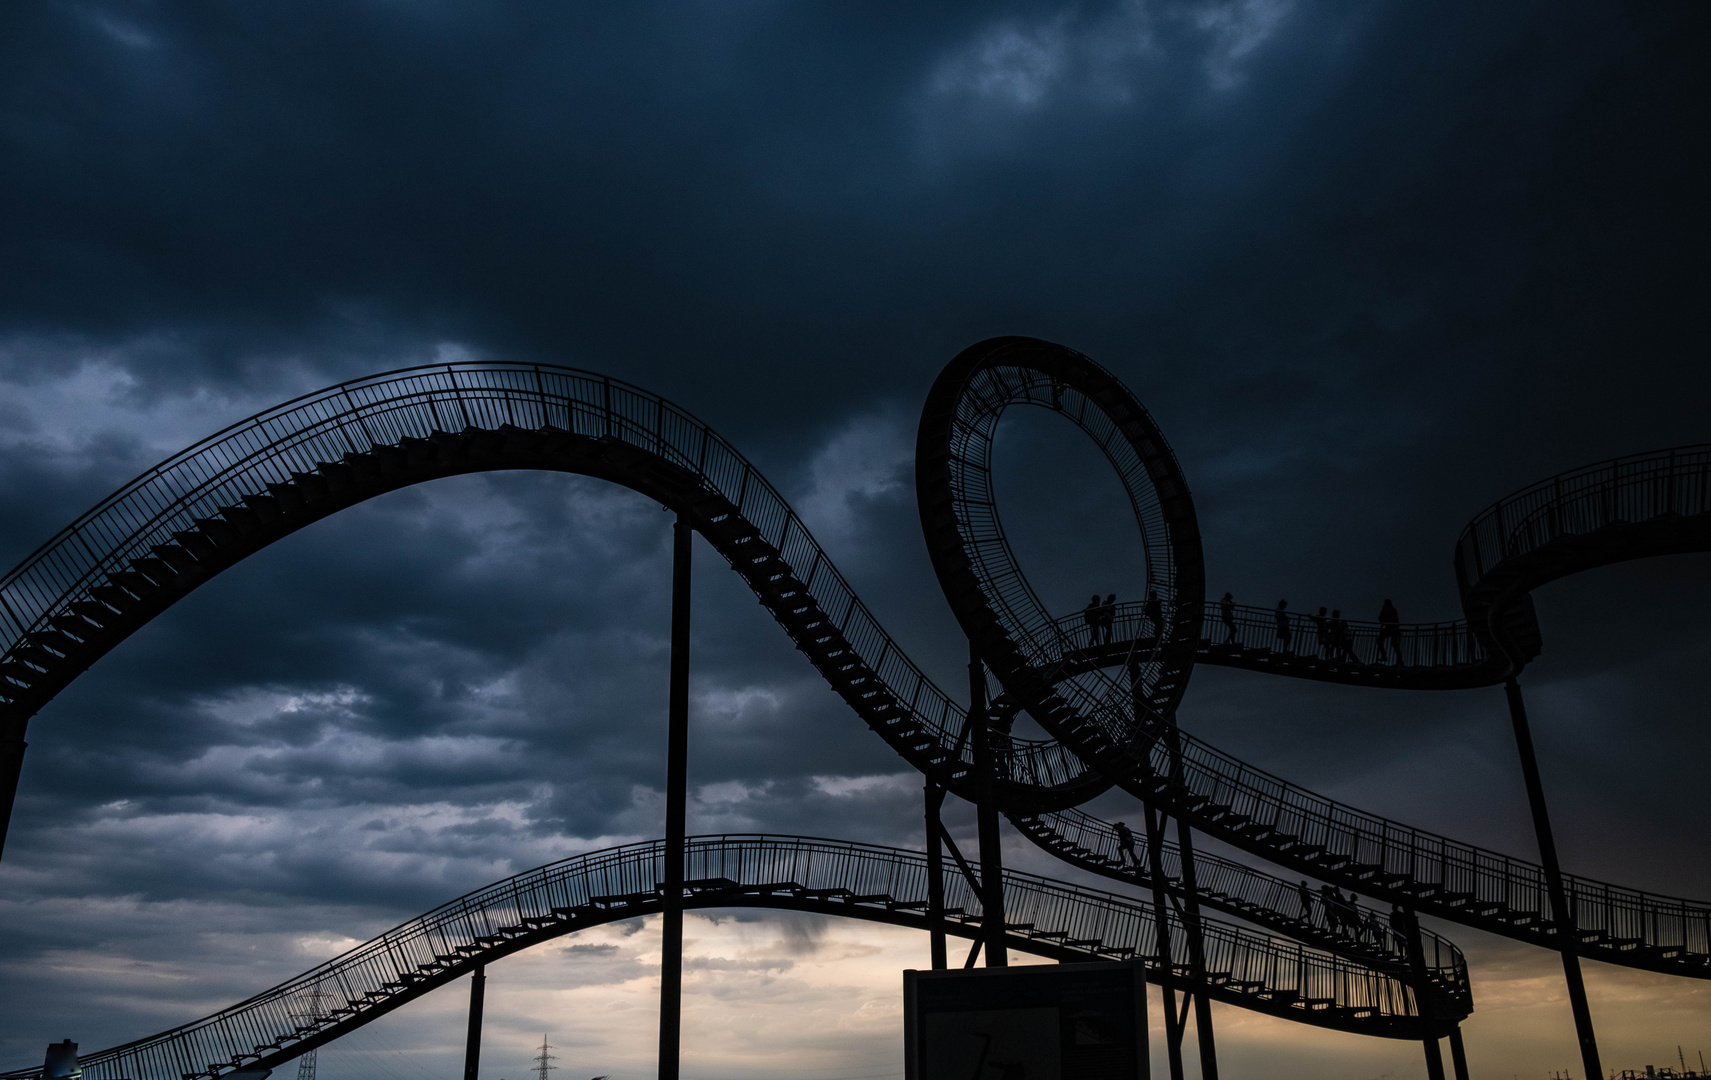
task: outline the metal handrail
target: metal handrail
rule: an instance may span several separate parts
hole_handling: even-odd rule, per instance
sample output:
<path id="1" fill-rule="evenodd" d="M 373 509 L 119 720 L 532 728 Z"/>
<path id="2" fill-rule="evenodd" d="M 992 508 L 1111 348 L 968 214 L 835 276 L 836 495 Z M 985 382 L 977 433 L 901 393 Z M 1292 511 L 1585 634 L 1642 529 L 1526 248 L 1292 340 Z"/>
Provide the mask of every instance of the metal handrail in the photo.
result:
<path id="1" fill-rule="evenodd" d="M 1590 940 L 1610 943 L 1599 958 L 1651 966 L 1661 956 L 1711 958 L 1711 904 L 1568 876 L 1565 889 L 1572 912 L 1553 912 L 1541 866 L 1386 819 L 1301 788 L 1176 730 L 1146 687 L 1159 673 L 1139 656 L 1124 677 L 1143 689 L 1137 693 L 1098 666 L 1081 666 L 1073 679 L 1051 675 L 1072 668 L 1067 659 L 1088 646 L 1079 612 L 1054 619 L 1026 584 L 999 523 L 990 487 L 991 450 L 998 417 L 1012 403 L 1055 408 L 1065 394 L 1041 400 L 1041 371 L 1016 373 L 1005 365 L 1033 362 L 1004 345 L 991 352 L 992 377 L 964 373 L 956 423 L 945 434 L 948 444 L 930 451 L 950 458 L 947 490 L 922 491 L 923 507 L 948 496 L 963 556 L 976 574 L 979 591 L 947 590 L 947 598 L 970 626 L 997 620 L 1008 645 L 993 658 L 1000 680 L 1018 689 L 1049 684 L 1045 698 L 1024 702 L 1053 733 L 1144 798 L 1159 798 L 1206 829 L 1237 818 L 1248 828 L 1224 837 L 1269 857 L 1312 864 L 1314 876 L 1407 902 L 1442 917 L 1534 941 L 1566 924 Z M 1563 476 L 1527 492 L 1573 489 L 1572 477 L 1640 476 L 1633 488 L 1669 496 L 1656 503 L 1602 492 L 1606 524 L 1640 506 L 1680 513 L 1700 506 L 1708 496 L 1704 483 L 1669 482 L 1657 462 L 1704 477 L 1711 449 L 1690 448 L 1646 456 L 1647 468 L 1610 464 Z M 1167 626 L 1179 627 L 1178 605 L 1200 605 L 1197 628 L 1222 615 L 1199 594 L 1175 597 L 1167 580 L 1155 581 Z M 1508 521 L 1504 511 L 1526 502 L 1530 512 L 1521 521 L 1538 521 L 1548 506 L 1517 497 L 1501 503 L 1479 520 Z M 1711 976 L 1711 965 L 1677 965 L 1684 973 Z M 1124 400 L 1116 405 L 1128 416 L 1139 406 Z M 1497 911 L 1518 916 L 1508 920 L 1477 914 Z M 1647 955 L 1622 954 L 1638 943 Z"/>
<path id="2" fill-rule="evenodd" d="M 706 491 L 722 495 L 801 578 L 818 607 L 838 620 L 841 635 L 918 726 L 944 748 L 954 747 L 967 711 L 926 676 L 884 630 L 779 492 L 732 446 L 704 423 L 660 396 L 596 373 L 546 365 L 469 362 L 403 369 L 345 382 L 300 397 L 228 427 L 149 469 L 61 530 L 0 580 L 0 649 L 8 660 L 31 663 L 19 650 L 102 582 L 221 511 L 352 456 L 467 429 L 488 431 L 556 429 L 635 446 L 693 473 Z M 1065 782 L 1086 772 L 1078 758 L 1050 741 L 1018 742 L 1011 752 L 1019 772 L 1041 787 Z M 17 697 L 0 676 L 0 698 Z M 973 758 L 966 746 L 960 754 L 965 767 Z"/>
<path id="3" fill-rule="evenodd" d="M 1291 610 L 1284 611 L 1284 633 L 1280 635 L 1276 608 L 1233 604 L 1230 623 L 1225 623 L 1218 603 L 1203 604 L 1200 637 L 1201 652 L 1229 650 L 1325 664 L 1375 668 L 1443 669 L 1481 666 L 1491 658 L 1464 620 L 1398 624 L 1392 636 L 1379 621 L 1345 620 L 1346 629 L 1339 639 L 1329 616 Z M 1143 653 L 1157 637 L 1154 622 L 1146 613 L 1146 601 L 1123 601 L 1112 607 L 1110 631 L 1094 631 L 1081 610 L 1053 619 L 1057 632 L 1082 649 L 1117 648 L 1135 642 Z M 1160 601 L 1167 626 L 1175 608 Z"/>
<path id="4" fill-rule="evenodd" d="M 1245 917 L 1258 910 L 1276 928 L 1299 938 L 1303 930 L 1314 934 L 1314 944 L 1324 945 L 1325 939 L 1342 939 L 1337 946 L 1371 958 L 1405 959 L 1407 943 L 1388 923 L 1387 915 L 1357 902 L 1348 905 L 1355 915 L 1353 926 L 1332 917 L 1319 893 L 1310 892 L 1303 908 L 1299 884 L 1207 852 L 1194 853 L 1195 878 L 1202 902 L 1214 902 L 1226 910 L 1246 908 Z M 1131 833 L 1128 851 L 1113 824 L 1076 809 L 1029 816 L 1010 815 L 1020 831 L 1065 861 L 1145 887 L 1150 885 L 1147 838 Z M 1442 985 L 1467 991 L 1468 981 L 1465 957 L 1454 943 L 1426 928 L 1420 929 L 1433 975 Z M 1167 841 L 1160 845 L 1161 865 L 1173 892 L 1183 889 L 1179 847 Z"/>
<path id="5" fill-rule="evenodd" d="M 276 1055 L 293 1056 L 330 1032 L 385 1012 L 397 998 L 419 994 L 425 980 L 444 981 L 454 972 L 574 928 L 646 914 L 660 899 L 665 842 L 655 841 L 578 855 L 528 871 L 451 900 L 275 987 L 193 1022 L 79 1059 L 86 1080 L 187 1080 L 221 1075 Z M 688 838 L 684 874 L 691 899 L 711 907 L 747 895 L 819 911 L 830 901 L 851 917 L 918 925 L 927 896 L 928 859 L 922 853 L 861 843 L 789 836 L 727 835 Z M 1209 970 L 1219 974 L 1222 999 L 1274 1011 L 1291 994 L 1300 1013 L 1337 1009 L 1345 1027 L 1418 1015 L 1400 966 L 1367 965 L 1209 920 L 1204 927 Z M 1152 908 L 1133 899 L 1015 871 L 1005 871 L 1006 913 L 1017 947 L 1100 956 L 1156 956 L 1157 926 Z M 980 899 L 964 878 L 945 877 L 945 905 L 963 932 L 979 920 Z M 1183 926 L 1172 916 L 1168 925 L 1174 949 L 1182 949 Z M 0 1080 L 39 1077 L 37 1068 L 0 1073 Z M 1152 978 L 1186 978 L 1154 968 Z"/>
<path id="6" fill-rule="evenodd" d="M 1511 493 L 1477 514 L 1458 537 L 1456 556 L 1465 594 L 1503 562 L 1566 537 L 1588 535 L 1608 527 L 1672 517 L 1686 518 L 1711 513 L 1711 442 L 1616 458 L 1571 470 Z"/>

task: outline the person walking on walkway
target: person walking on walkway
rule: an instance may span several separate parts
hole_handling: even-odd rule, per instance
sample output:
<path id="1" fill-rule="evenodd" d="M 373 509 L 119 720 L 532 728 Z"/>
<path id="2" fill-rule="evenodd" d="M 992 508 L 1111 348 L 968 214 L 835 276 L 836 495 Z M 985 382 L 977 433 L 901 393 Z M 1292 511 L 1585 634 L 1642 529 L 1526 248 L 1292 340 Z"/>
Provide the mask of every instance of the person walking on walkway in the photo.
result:
<path id="1" fill-rule="evenodd" d="M 1310 924 L 1312 920 L 1312 896 L 1305 880 L 1301 880 L 1298 886 L 1298 898 L 1300 906 L 1300 918 Z"/>
<path id="2" fill-rule="evenodd" d="M 1316 615 L 1309 616 L 1314 624 L 1316 639 L 1319 646 L 1319 659 L 1329 659 L 1331 655 L 1331 636 L 1326 606 L 1321 606 Z"/>
<path id="3" fill-rule="evenodd" d="M 1083 620 L 1088 629 L 1088 647 L 1096 646 L 1102 613 L 1102 607 L 1098 594 L 1094 594 L 1082 612 Z"/>
<path id="4" fill-rule="evenodd" d="M 1116 598 L 1114 594 L 1108 594 L 1100 610 L 1100 617 L 1099 626 L 1103 644 L 1110 644 L 1112 636 L 1116 612 Z"/>
<path id="5" fill-rule="evenodd" d="M 1379 628 L 1378 657 L 1382 661 L 1388 647 L 1395 663 L 1400 663 L 1400 653 L 1401 637 L 1399 612 L 1390 599 L 1386 597 L 1378 616 Z"/>
<path id="6" fill-rule="evenodd" d="M 1119 865 L 1125 867 L 1132 865 L 1139 868 L 1142 864 L 1136 852 L 1136 838 L 1128 826 L 1123 821 L 1115 821 L 1114 826 L 1118 843 L 1119 859 Z"/>
<path id="7" fill-rule="evenodd" d="M 1285 654 L 1290 653 L 1291 626 L 1290 618 L 1287 612 L 1287 599 L 1280 599 L 1275 612 L 1275 651 Z"/>
<path id="8" fill-rule="evenodd" d="M 1409 930 L 1407 917 L 1400 905 L 1393 904 L 1392 910 L 1389 916 L 1389 922 L 1396 941 L 1396 951 L 1404 955 L 1408 953 Z"/>
<path id="9" fill-rule="evenodd" d="M 1324 912 L 1327 929 L 1335 933 L 1340 931 L 1342 922 L 1341 915 L 1341 898 L 1340 893 L 1334 886 L 1327 883 L 1321 885 L 1319 890 L 1321 903 Z"/>
<path id="10" fill-rule="evenodd" d="M 1164 635 L 1163 616 L 1162 604 L 1157 594 L 1156 590 L 1149 588 L 1143 607 L 1144 616 L 1151 624 L 1155 641 L 1161 642 Z"/>
<path id="11" fill-rule="evenodd" d="M 1226 632 L 1225 644 L 1235 644 L 1237 636 L 1237 631 L 1234 616 L 1234 608 L 1233 593 L 1226 591 L 1219 603 L 1221 620 Z"/>
<path id="12" fill-rule="evenodd" d="M 1329 627 L 1333 658 L 1353 663 L 1356 659 L 1352 650 L 1348 622 L 1341 617 L 1340 609 L 1332 609 Z"/>

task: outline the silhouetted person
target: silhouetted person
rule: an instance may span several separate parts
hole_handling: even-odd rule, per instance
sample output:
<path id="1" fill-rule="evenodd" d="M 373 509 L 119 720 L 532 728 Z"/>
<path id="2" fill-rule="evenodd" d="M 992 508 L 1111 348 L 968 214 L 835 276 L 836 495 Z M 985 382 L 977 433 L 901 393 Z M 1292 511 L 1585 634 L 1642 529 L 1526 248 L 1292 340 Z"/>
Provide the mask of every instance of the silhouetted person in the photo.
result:
<path id="1" fill-rule="evenodd" d="M 1312 896 L 1305 880 L 1301 880 L 1298 886 L 1298 897 L 1301 909 L 1300 917 L 1310 923 L 1312 919 Z"/>
<path id="2" fill-rule="evenodd" d="M 1314 625 L 1316 638 L 1319 648 L 1319 659 L 1328 659 L 1332 656 L 1331 647 L 1331 636 L 1326 607 L 1322 606 L 1318 609 L 1317 614 L 1310 616 Z"/>
<path id="3" fill-rule="evenodd" d="M 1116 611 L 1116 598 L 1114 594 L 1108 594 L 1100 610 L 1099 627 L 1104 644 L 1109 644 L 1112 637 Z"/>
<path id="4" fill-rule="evenodd" d="M 1340 617 L 1340 609 L 1332 609 L 1329 625 L 1333 657 L 1354 663 L 1355 659 L 1351 646 L 1348 622 Z"/>
<path id="5" fill-rule="evenodd" d="M 1237 630 L 1234 618 L 1234 609 L 1233 594 L 1227 591 L 1219 603 L 1221 619 L 1226 632 L 1225 644 L 1232 644 L 1236 642 L 1237 636 Z"/>
<path id="6" fill-rule="evenodd" d="M 1390 926 L 1397 940 L 1398 951 L 1404 953 L 1408 951 L 1407 944 L 1409 939 L 1407 918 L 1400 905 L 1393 904 L 1389 919 Z"/>
<path id="7" fill-rule="evenodd" d="M 1154 638 L 1161 641 L 1164 634 L 1162 604 L 1155 589 L 1149 589 L 1143 607 L 1144 616 L 1152 625 Z"/>
<path id="8" fill-rule="evenodd" d="M 1119 855 L 1119 862 L 1121 866 L 1133 865 L 1137 868 L 1141 866 L 1141 862 L 1135 850 L 1136 840 L 1134 835 L 1127 825 L 1122 821 L 1118 821 L 1113 823 L 1117 838 Z"/>
<path id="9" fill-rule="evenodd" d="M 1378 647 L 1378 657 L 1382 660 L 1388 647 L 1395 663 L 1400 663 L 1400 653 L 1401 637 L 1399 613 L 1390 599 L 1386 598 L 1377 617 L 1380 625 Z"/>
<path id="10" fill-rule="evenodd" d="M 1275 650 L 1286 654 L 1290 652 L 1290 640 L 1291 632 L 1290 619 L 1286 610 L 1287 606 L 1287 599 L 1280 599 L 1275 612 Z"/>
<path id="11" fill-rule="evenodd" d="M 1386 946 L 1385 931 L 1376 910 L 1369 909 L 1366 913 L 1365 920 L 1365 927 L 1373 943 L 1381 948 Z"/>
<path id="12" fill-rule="evenodd" d="M 1358 904 L 1358 897 L 1351 892 L 1346 899 L 1345 919 L 1352 935 L 1358 940 L 1364 940 L 1364 924 Z"/>
<path id="13" fill-rule="evenodd" d="M 1091 598 L 1088 605 L 1083 609 L 1082 618 L 1088 629 L 1088 644 L 1090 648 L 1097 643 L 1099 628 L 1102 618 L 1102 606 L 1098 594 L 1094 594 Z"/>
<path id="14" fill-rule="evenodd" d="M 1319 889 L 1321 904 L 1325 914 L 1327 928 L 1334 932 L 1340 930 L 1341 924 L 1341 896 L 1335 887 L 1329 884 L 1322 884 Z"/>

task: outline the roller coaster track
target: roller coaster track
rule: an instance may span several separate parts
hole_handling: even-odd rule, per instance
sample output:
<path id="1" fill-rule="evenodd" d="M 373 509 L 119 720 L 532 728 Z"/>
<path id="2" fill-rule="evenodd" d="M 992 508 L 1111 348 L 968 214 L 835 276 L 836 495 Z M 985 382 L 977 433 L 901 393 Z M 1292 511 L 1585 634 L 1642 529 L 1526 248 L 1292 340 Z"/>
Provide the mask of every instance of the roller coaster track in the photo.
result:
<path id="1" fill-rule="evenodd" d="M 1047 823 L 1116 782 L 1211 834 L 1297 871 L 1448 919 L 1548 946 L 1558 931 L 1536 866 L 1373 817 L 1296 788 L 1177 732 L 1170 719 L 1201 650 L 1203 573 L 1192 503 L 1169 446 L 1127 390 L 1086 358 L 1051 345 L 1015 339 L 984 343 L 952 362 L 927 404 L 917 465 L 928 547 L 956 616 L 1005 686 L 1010 709 L 1026 708 L 1053 738 L 1003 741 L 993 792 L 1006 814 Z M 29 718 L 92 663 L 202 582 L 296 529 L 381 493 L 437 477 L 505 468 L 576 472 L 623 484 L 678 511 L 738 572 L 817 670 L 869 726 L 930 780 L 967 798 L 974 790 L 966 712 L 916 668 L 863 605 L 776 490 L 721 437 L 664 399 L 600 375 L 543 365 L 453 364 L 390 373 L 329 387 L 230 427 L 152 469 L 78 519 L 0 581 L 0 812 L 9 816 Z M 982 456 L 1004 408 L 1022 402 L 1070 414 L 1119 468 L 1146 540 L 1149 578 L 1167 598 L 1164 631 L 1127 649 L 1128 688 L 1075 656 L 1084 647 L 1041 607 L 1007 551 Z M 1706 905 L 1571 879 L 1582 954 L 1636 967 L 1706 977 L 1711 914 Z M 1523 528 L 1492 537 L 1484 514 L 1465 538 L 1470 625 L 1485 654 L 1525 662 L 1525 591 L 1538 581 L 1515 567 L 1591 532 L 1586 508 L 1563 501 L 1557 514 L 1530 509 Z M 1693 550 L 1706 516 L 1702 451 L 1671 457 L 1670 510 L 1627 519 L 1618 529 L 1625 558 L 1652 552 L 1651 528 L 1668 529 L 1670 550 Z M 1349 1030 L 1394 1033 L 1388 1013 L 1350 1011 Z M 1381 956 L 1362 966 L 1349 942 L 1329 942 L 1372 978 L 1388 978 Z M 1580 566 L 1591 556 L 1581 552 L 1537 565 Z"/>
<path id="2" fill-rule="evenodd" d="M 85 1080 L 211 1080 L 234 1071 L 270 1069 L 369 1022 L 484 964 L 571 932 L 661 911 L 664 843 L 655 841 L 580 855 L 517 875 L 442 905 L 270 990 L 189 1024 L 79 1059 Z M 686 854 L 685 908 L 767 908 L 809 911 L 921 929 L 926 928 L 928 860 L 921 853 L 849 842 L 778 836 L 690 837 Z M 1419 1038 L 1421 1022 L 1401 965 L 1367 966 L 1224 924 L 1206 922 L 1202 928 L 1211 997 L 1259 1012 L 1337 1030 L 1405 1039 Z M 1006 943 L 1017 950 L 1064 962 L 1143 958 L 1151 981 L 1184 987 L 1191 984 L 1187 971 L 1157 965 L 1157 925 L 1150 907 L 1127 897 L 1006 870 Z M 964 878 L 946 879 L 947 932 L 969 937 L 979 935 L 980 900 Z M 1442 1033 L 1468 1014 L 1465 968 L 1455 965 L 1438 970 L 1448 991 L 1434 994 L 1433 1025 Z M 1183 927 L 1172 917 L 1168 929 L 1181 956 Z M 0 1080 L 26 1080 L 40 1068 L 0 1073 Z"/>
<path id="3" fill-rule="evenodd" d="M 952 360 L 929 392 L 916 445 L 917 493 L 930 555 L 958 622 L 1004 686 L 1009 709 L 1023 708 L 1048 732 L 1136 797 L 1185 819 L 1205 833 L 1289 869 L 1434 916 L 1550 948 L 1561 948 L 1565 924 L 1574 927 L 1573 951 L 1602 961 L 1672 974 L 1711 978 L 1711 905 L 1564 875 L 1569 912 L 1554 911 L 1540 866 L 1379 817 L 1287 783 L 1177 730 L 1171 715 L 1205 637 L 1204 574 L 1197 521 L 1180 467 L 1148 413 L 1109 372 L 1073 350 L 1031 339 L 1002 338 L 979 343 Z M 1652 555 L 1711 549 L 1711 446 L 1700 445 L 1590 466 L 1531 487 L 1489 507 L 1464 532 L 1455 553 L 1469 625 L 1486 657 L 1500 655 L 1503 678 L 1538 650 L 1528 590 L 1571 571 Z M 1046 408 L 1081 428 L 1105 454 L 1124 485 L 1145 544 L 1146 580 L 1160 599 L 1157 621 L 1116 659 L 1128 672 L 1128 686 L 1085 659 L 1087 639 L 1075 637 L 1073 618 L 1053 618 L 1028 584 L 1005 537 L 992 488 L 991 451 L 999 420 L 1012 405 Z"/>
<path id="4" fill-rule="evenodd" d="M 1298 884 L 1234 861 L 1203 852 L 1194 853 L 1196 898 L 1201 904 L 1346 958 L 1381 965 L 1407 962 L 1406 943 L 1388 925 L 1387 914 L 1358 904 L 1350 905 L 1358 929 L 1334 923 L 1320 896 L 1312 893 L 1310 903 L 1302 905 Z M 1114 826 L 1076 809 L 1041 815 L 1008 815 L 1014 827 L 1038 846 L 1062 860 L 1096 874 L 1143 888 L 1151 888 L 1146 840 L 1137 838 L 1132 857 L 1127 857 Z M 1429 930 L 1420 931 L 1429 966 L 1446 987 L 1454 987 L 1454 979 L 1443 972 L 1466 969 L 1459 947 Z M 1178 847 L 1168 842 L 1161 844 L 1162 865 L 1170 892 L 1179 896 L 1186 887 Z"/>

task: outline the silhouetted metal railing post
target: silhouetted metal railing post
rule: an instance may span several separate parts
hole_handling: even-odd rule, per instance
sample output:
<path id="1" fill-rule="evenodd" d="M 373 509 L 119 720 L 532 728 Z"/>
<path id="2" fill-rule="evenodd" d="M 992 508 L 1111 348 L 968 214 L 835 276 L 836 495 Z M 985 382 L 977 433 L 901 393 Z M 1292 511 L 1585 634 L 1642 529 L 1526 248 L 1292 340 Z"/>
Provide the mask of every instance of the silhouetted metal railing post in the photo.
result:
<path id="1" fill-rule="evenodd" d="M 677 1080 L 679 1073 L 685 848 L 687 787 L 688 697 L 692 540 L 694 531 L 680 513 L 674 525 L 668 738 L 666 840 L 664 847 L 663 926 L 659 1053 L 659 1080 Z"/>
<path id="2" fill-rule="evenodd" d="M 485 978 L 485 964 L 476 966 L 471 978 L 470 999 L 463 1080 L 477 1080 L 482 1034 Z"/>
<path id="3" fill-rule="evenodd" d="M 994 768 L 990 719 L 987 707 L 985 665 L 974 652 L 971 641 L 969 715 L 976 782 L 982 910 L 981 938 L 986 954 L 986 967 L 1006 967 L 1004 891 L 998 814 L 993 790 Z"/>
<path id="4" fill-rule="evenodd" d="M 1544 872 L 1546 877 L 1569 996 L 1585 1073 L 1589 1078 L 1603 1075 L 1578 956 L 1579 941 L 1574 912 L 1569 902 L 1553 838 L 1522 692 L 1512 675 L 1504 684 Z"/>
<path id="5" fill-rule="evenodd" d="M 929 778 L 925 784 L 925 813 L 927 864 L 927 889 L 928 897 L 927 918 L 929 927 L 932 970 L 946 970 L 948 965 L 944 909 L 942 825 L 941 813 L 946 791 Z"/>

